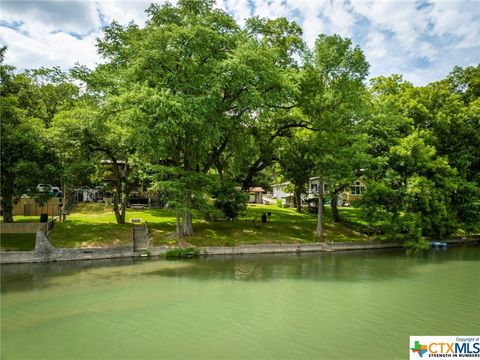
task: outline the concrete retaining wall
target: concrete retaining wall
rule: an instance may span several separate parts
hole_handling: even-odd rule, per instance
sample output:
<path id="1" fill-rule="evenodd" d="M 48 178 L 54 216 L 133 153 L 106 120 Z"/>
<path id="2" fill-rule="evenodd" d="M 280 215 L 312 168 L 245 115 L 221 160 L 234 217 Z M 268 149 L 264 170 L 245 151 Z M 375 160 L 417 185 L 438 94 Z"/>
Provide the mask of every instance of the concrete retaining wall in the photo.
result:
<path id="1" fill-rule="evenodd" d="M 150 256 L 159 256 L 164 254 L 171 248 L 164 246 L 150 246 L 149 249 Z"/>
<path id="2" fill-rule="evenodd" d="M 46 224 L 45 223 L 33 222 L 27 222 L 25 223 L 1 223 L 0 228 L 0 232 L 3 233 L 35 233 L 39 230 L 44 228 Z"/>
<path id="3" fill-rule="evenodd" d="M 42 253 L 40 253 L 33 251 L 18 251 L 0 252 L 0 263 L 4 264 L 15 263 L 31 263 L 55 261 L 63 261 L 86 260 L 134 257 L 135 255 L 131 246 L 123 246 L 125 247 L 105 248 L 96 248 L 70 249 L 66 248 L 56 249 Z"/>
<path id="4" fill-rule="evenodd" d="M 45 224 L 41 224 L 42 226 L 36 233 L 36 242 L 34 251 L 9 251 L 0 253 L 0 263 L 4 264 L 13 263 L 30 263 L 56 261 L 89 260 L 87 259 L 106 259 L 113 258 L 132 257 L 136 255 L 133 250 L 133 246 L 128 246 L 105 248 L 55 248 L 49 241 L 44 232 L 45 228 Z"/>
<path id="5" fill-rule="evenodd" d="M 131 257 L 135 256 L 132 246 L 121 246 L 123 247 L 101 248 L 94 248 L 72 249 L 63 248 L 54 250 L 53 254 L 52 254 L 56 261 L 80 260 L 93 259 L 103 259 L 116 258 Z"/>
<path id="6" fill-rule="evenodd" d="M 346 242 L 342 243 L 324 243 L 302 244 L 278 244 L 256 245 L 246 245 L 231 247 L 203 247 L 199 248 L 201 255 L 230 255 L 253 254 L 293 253 L 298 252 L 334 251 L 349 250 L 374 249 L 395 248 L 399 248 L 403 246 L 399 243 L 371 243 Z"/>
<path id="7" fill-rule="evenodd" d="M 13 263 L 23 263 L 42 262 L 42 259 L 36 257 L 34 251 L 9 251 L 7 252 L 1 252 L 0 255 L 0 263 L 4 264 Z"/>
<path id="8" fill-rule="evenodd" d="M 398 242 L 388 242 L 374 241 L 372 242 L 346 242 L 302 244 L 278 244 L 256 245 L 246 245 L 231 247 L 199 247 L 200 254 L 205 255 L 231 255 L 254 254 L 292 253 L 297 252 L 333 251 L 361 250 L 365 250 L 403 248 L 402 244 Z M 448 244 L 455 245 L 459 245 L 469 243 L 479 243 L 480 239 L 451 239 L 445 240 Z"/>
<path id="9" fill-rule="evenodd" d="M 141 255 L 133 251 L 133 246 L 127 246 L 107 248 L 82 248 L 80 249 L 58 248 L 53 247 L 41 229 L 37 234 L 37 239 L 35 251 L 12 251 L 0 253 L 0 263 L 4 264 L 13 263 L 29 263 L 55 261 L 90 260 L 134 257 Z M 332 251 L 355 250 L 371 250 L 376 249 L 399 248 L 403 247 L 400 243 L 392 242 L 343 242 L 339 243 L 286 244 L 246 245 L 231 247 L 199 247 L 200 254 L 205 256 L 216 255 L 270 254 L 281 253 L 290 253 Z M 171 248 L 164 246 L 150 246 L 148 251 L 150 256 L 158 256 L 163 254 Z M 479 239 L 453 239 L 446 241 L 450 244 L 461 244 L 471 242 L 478 242 Z"/>
<path id="10" fill-rule="evenodd" d="M 101 259 L 131 257 L 139 255 L 134 252 L 132 246 L 128 246 L 109 248 L 83 248 L 79 249 L 59 248 L 54 248 L 43 233 L 40 230 L 37 234 L 37 241 L 35 251 L 25 252 L 4 252 L 0 253 L 0 263 L 18 263 L 79 260 L 94 259 Z M 397 243 L 366 243 L 362 244 L 354 243 L 335 243 L 331 244 L 319 243 L 312 244 L 282 244 L 260 245 L 246 245 L 231 247 L 201 247 L 199 250 L 201 255 L 231 255 L 254 254 L 267 254 L 284 253 L 307 252 L 330 251 L 364 249 L 397 248 L 402 246 Z M 151 246 L 149 249 L 149 256 L 160 256 L 170 249 L 165 246 Z"/>

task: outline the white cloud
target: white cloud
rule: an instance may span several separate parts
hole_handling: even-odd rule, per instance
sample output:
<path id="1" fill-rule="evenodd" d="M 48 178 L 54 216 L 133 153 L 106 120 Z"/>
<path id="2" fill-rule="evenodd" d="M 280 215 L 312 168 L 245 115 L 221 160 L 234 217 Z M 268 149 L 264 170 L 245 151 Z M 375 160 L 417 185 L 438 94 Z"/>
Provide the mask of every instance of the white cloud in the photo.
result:
<path id="1" fill-rule="evenodd" d="M 317 17 L 315 13 L 314 13 L 305 17 L 303 22 L 301 23 L 302 29 L 303 27 L 304 39 L 309 47 L 313 47 L 316 39 L 318 35 L 324 33 L 326 29 L 325 25 L 322 20 Z"/>
<path id="2" fill-rule="evenodd" d="M 100 33 L 93 33 L 81 39 L 79 39 L 69 34 L 63 32 L 51 33 L 52 34 L 39 33 L 34 36 L 29 36 L 6 27 L 0 27 L 0 39 L 2 43 L 7 44 L 8 48 L 6 55 L 6 62 L 15 66 L 20 70 L 31 68 L 59 66 L 66 69 L 71 67 L 77 62 L 92 67 L 100 60 L 96 53 L 95 39 Z"/>
<path id="3" fill-rule="evenodd" d="M 351 5 L 343 2 L 335 1 L 336 2 L 331 2 L 329 7 L 324 14 L 329 20 L 330 24 L 330 28 L 336 30 L 335 32 L 345 37 L 352 37 L 352 30 L 355 24 L 356 20 L 355 16 L 352 12 L 353 9 Z"/>
<path id="4" fill-rule="evenodd" d="M 124 26 L 132 21 L 141 26 L 147 18 L 145 11 L 153 1 L 148 0 L 124 1 L 106 0 L 97 1 L 95 3 L 99 12 L 104 16 L 106 22 L 110 23 L 115 20 Z M 162 3 L 165 1 L 156 1 L 156 3 Z"/>
<path id="5" fill-rule="evenodd" d="M 375 60 L 379 60 L 384 61 L 387 55 L 387 50 L 385 46 L 386 42 L 386 36 L 382 33 L 378 31 L 374 31 L 367 34 L 366 45 L 363 50 L 368 53 L 370 59 Z"/>
<path id="6" fill-rule="evenodd" d="M 285 1 L 279 0 L 273 0 L 269 1 L 259 1 L 255 2 L 255 7 L 254 11 L 255 15 L 262 17 L 271 18 L 284 17 L 289 14 L 289 10 L 286 6 Z"/>
<path id="7" fill-rule="evenodd" d="M 463 1 L 460 5 L 453 1 L 438 1 L 433 4 L 430 14 L 430 16 L 434 24 L 433 29 L 433 33 L 439 36 L 448 35 L 452 34 L 459 37 L 468 37 L 468 40 L 472 41 L 468 44 L 471 46 L 478 46 L 479 42 L 480 30 L 479 22 L 480 18 L 480 2 L 476 1 Z"/>
<path id="8" fill-rule="evenodd" d="M 452 1 L 439 1 L 434 4 L 430 14 L 433 24 L 432 33 L 440 37 L 454 37 L 454 47 L 461 49 L 463 48 L 478 47 L 480 43 L 480 2 L 476 1 L 463 1 L 460 6 Z"/>
<path id="9" fill-rule="evenodd" d="M 428 22 L 426 18 L 427 12 L 427 8 L 417 9 L 415 2 L 409 1 L 381 1 L 377 2 L 369 1 L 361 1 L 352 3 L 355 12 L 368 20 L 374 28 L 392 32 L 394 36 L 407 51 L 415 51 L 420 34 L 424 33 L 428 27 Z"/>
<path id="10" fill-rule="evenodd" d="M 2 1 L 1 8 L 1 20 L 8 22 L 19 22 L 23 23 L 25 31 L 32 35 L 36 32 L 50 32 L 55 31 L 72 32 L 78 34 L 87 34 L 95 30 L 101 25 L 97 13 L 95 3 L 91 1 Z"/>
<path id="11" fill-rule="evenodd" d="M 231 14 L 238 23 L 243 26 L 245 24 L 245 20 L 252 16 L 251 10 L 249 5 L 247 1 L 239 0 L 217 0 L 216 3 L 218 7 L 222 9 Z"/>
<path id="12" fill-rule="evenodd" d="M 132 21 L 142 25 L 146 18 L 145 10 L 152 2 L 148 0 L 124 1 L 120 2 L 109 0 L 102 1 L 2 1 L 2 10 L 1 19 L 4 25 L 0 27 L 0 43 L 7 45 L 6 62 L 15 66 L 20 70 L 29 68 L 59 66 L 65 69 L 72 67 L 76 62 L 93 68 L 101 59 L 96 52 L 96 38 L 102 36 L 101 26 L 103 22 L 109 23 L 115 19 L 120 23 L 125 25 Z"/>

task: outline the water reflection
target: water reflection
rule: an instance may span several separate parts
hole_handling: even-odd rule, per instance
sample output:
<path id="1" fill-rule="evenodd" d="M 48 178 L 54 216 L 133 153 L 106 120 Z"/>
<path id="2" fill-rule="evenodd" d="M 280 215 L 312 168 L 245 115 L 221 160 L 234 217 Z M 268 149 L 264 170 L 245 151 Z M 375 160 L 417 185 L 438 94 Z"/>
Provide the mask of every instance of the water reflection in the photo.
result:
<path id="1" fill-rule="evenodd" d="M 256 255 L 209 257 L 197 261 L 194 267 L 159 269 L 148 273 L 152 275 L 174 277 L 188 277 L 198 280 L 221 279 L 243 281 L 272 281 L 286 279 L 325 281 L 341 281 L 386 280 L 394 278 L 410 277 L 418 266 L 441 263 L 451 261 L 480 261 L 480 247 L 462 247 L 460 248 L 452 248 L 447 251 L 432 251 L 426 254 L 407 256 L 403 250 L 361 251 L 355 251 L 328 253 L 267 255 Z"/>
<path id="2" fill-rule="evenodd" d="M 112 268 L 134 264 L 137 260 L 129 257 L 124 259 L 112 259 L 92 260 L 72 261 L 43 263 L 21 264 L 9 264 L 1 265 L 1 292 L 12 291 L 28 291 L 39 288 L 43 288 L 49 285 L 49 280 L 51 277 L 66 276 L 76 273 L 87 271 L 98 268 Z"/>
<path id="3" fill-rule="evenodd" d="M 28 291 L 56 285 L 52 278 L 70 275 L 76 273 L 88 273 L 106 283 L 113 279 L 120 280 L 128 276 L 168 277 L 187 278 L 203 281 L 209 280 L 260 281 L 276 281 L 284 279 L 319 281 L 334 281 L 353 282 L 365 280 L 381 281 L 393 278 L 404 278 L 412 276 L 419 266 L 438 264 L 451 261 L 480 261 L 480 247 L 459 247 L 441 251 L 434 250 L 424 255 L 407 255 L 401 250 L 354 251 L 330 253 L 225 256 L 213 256 L 195 260 L 181 261 L 122 259 L 49 263 L 45 264 L 11 264 L 1 266 L 1 292 Z"/>

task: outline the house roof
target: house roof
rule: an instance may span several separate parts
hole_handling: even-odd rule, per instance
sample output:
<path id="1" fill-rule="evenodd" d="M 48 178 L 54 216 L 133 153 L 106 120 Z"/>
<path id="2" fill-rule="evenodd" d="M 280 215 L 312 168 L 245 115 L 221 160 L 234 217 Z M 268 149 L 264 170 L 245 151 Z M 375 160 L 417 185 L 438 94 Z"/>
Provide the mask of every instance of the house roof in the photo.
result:
<path id="1" fill-rule="evenodd" d="M 250 187 L 249 190 L 249 192 L 264 192 L 265 190 L 261 187 Z"/>
<path id="2" fill-rule="evenodd" d="M 113 164 L 112 160 L 101 160 L 101 165 L 111 165 Z M 125 165 L 126 163 L 126 161 L 124 160 L 118 160 L 116 161 L 117 165 Z"/>

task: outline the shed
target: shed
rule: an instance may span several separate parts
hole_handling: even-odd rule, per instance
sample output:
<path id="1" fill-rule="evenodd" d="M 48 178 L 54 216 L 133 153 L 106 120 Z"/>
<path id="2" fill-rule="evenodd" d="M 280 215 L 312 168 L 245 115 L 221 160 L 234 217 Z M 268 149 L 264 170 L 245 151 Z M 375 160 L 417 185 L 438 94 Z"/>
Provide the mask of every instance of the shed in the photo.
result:
<path id="1" fill-rule="evenodd" d="M 262 204 L 263 202 L 262 195 L 265 190 L 261 187 L 250 187 L 248 192 L 249 194 L 249 202 L 251 203 Z"/>

